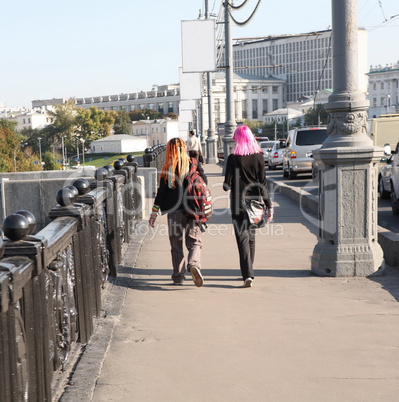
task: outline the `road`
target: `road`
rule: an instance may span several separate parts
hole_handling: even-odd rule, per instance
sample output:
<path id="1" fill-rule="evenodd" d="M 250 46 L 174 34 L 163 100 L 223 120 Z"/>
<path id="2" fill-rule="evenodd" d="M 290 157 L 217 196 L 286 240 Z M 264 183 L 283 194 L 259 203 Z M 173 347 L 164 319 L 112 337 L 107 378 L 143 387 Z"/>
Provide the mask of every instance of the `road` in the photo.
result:
<path id="1" fill-rule="evenodd" d="M 297 179 L 291 180 L 284 178 L 283 177 L 281 168 L 273 171 L 269 170 L 266 166 L 266 172 L 267 176 L 283 182 L 288 185 L 295 187 L 303 188 L 310 193 L 317 195 L 318 191 L 318 184 L 317 179 L 313 180 L 312 179 L 311 175 L 299 175 Z M 382 227 L 395 233 L 399 233 L 399 215 L 393 215 L 391 207 L 390 200 L 383 200 L 378 196 L 378 225 Z"/>

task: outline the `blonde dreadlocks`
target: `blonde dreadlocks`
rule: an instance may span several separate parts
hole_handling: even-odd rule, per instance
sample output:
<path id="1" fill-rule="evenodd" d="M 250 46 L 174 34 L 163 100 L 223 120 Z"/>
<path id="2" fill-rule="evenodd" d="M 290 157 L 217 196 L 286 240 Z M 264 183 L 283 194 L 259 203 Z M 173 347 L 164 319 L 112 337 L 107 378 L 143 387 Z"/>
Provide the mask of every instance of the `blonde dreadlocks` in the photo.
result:
<path id="1" fill-rule="evenodd" d="M 169 188 L 176 188 L 176 183 L 181 184 L 189 171 L 189 165 L 190 159 L 188 155 L 185 141 L 179 138 L 172 138 L 167 144 L 166 151 L 165 160 L 160 177 L 163 177 Z"/>

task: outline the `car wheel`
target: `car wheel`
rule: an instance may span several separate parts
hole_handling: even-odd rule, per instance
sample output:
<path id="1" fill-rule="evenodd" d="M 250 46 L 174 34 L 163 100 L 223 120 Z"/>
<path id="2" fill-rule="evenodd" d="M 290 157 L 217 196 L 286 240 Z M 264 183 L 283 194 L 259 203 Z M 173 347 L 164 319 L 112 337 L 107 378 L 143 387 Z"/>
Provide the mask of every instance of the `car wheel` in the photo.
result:
<path id="1" fill-rule="evenodd" d="M 273 164 L 271 167 L 272 170 L 276 170 L 276 165 Z"/>
<path id="2" fill-rule="evenodd" d="M 393 188 L 394 187 L 390 187 L 392 188 L 390 195 L 392 211 L 394 215 L 399 215 L 399 207 L 398 203 L 399 201 L 397 198 L 396 200 L 395 192 Z"/>
<path id="3" fill-rule="evenodd" d="M 288 172 L 288 176 L 290 180 L 295 179 L 296 179 L 297 175 L 296 173 L 292 171 L 293 170 L 289 168 Z"/>
<path id="4" fill-rule="evenodd" d="M 285 168 L 283 164 L 283 176 L 284 178 L 288 178 L 289 175 L 287 170 Z"/>
<path id="5" fill-rule="evenodd" d="M 379 179 L 379 191 L 381 199 L 389 199 L 390 197 L 390 192 L 386 191 L 384 187 L 383 179 L 381 176 Z"/>

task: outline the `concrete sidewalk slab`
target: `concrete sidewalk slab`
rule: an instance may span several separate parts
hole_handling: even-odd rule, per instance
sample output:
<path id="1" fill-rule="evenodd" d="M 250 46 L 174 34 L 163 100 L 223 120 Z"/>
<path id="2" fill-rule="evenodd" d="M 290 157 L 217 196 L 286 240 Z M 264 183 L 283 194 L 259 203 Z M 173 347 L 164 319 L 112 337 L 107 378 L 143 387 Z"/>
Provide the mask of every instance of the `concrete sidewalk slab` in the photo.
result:
<path id="1" fill-rule="evenodd" d="M 399 393 L 399 275 L 394 269 L 381 278 L 319 278 L 310 273 L 310 258 L 317 240 L 316 229 L 302 214 L 297 204 L 282 195 L 275 195 L 275 222 L 258 233 L 256 243 L 255 278 L 253 288 L 242 289 L 237 250 L 230 217 L 225 211 L 227 200 L 221 188 L 221 166 L 205 165 L 215 202 L 215 214 L 204 237 L 203 258 L 204 287 L 196 288 L 188 274 L 185 286 L 172 286 L 170 276 L 172 272 L 165 216 L 158 219 L 156 233 L 148 232 L 137 259 L 137 250 L 131 250 L 126 254 L 125 265 L 115 286 L 123 287 L 125 298 L 100 372 L 92 396 L 93 401 L 333 401 L 397 401 Z M 145 222 L 138 230 L 144 233 L 148 228 Z"/>

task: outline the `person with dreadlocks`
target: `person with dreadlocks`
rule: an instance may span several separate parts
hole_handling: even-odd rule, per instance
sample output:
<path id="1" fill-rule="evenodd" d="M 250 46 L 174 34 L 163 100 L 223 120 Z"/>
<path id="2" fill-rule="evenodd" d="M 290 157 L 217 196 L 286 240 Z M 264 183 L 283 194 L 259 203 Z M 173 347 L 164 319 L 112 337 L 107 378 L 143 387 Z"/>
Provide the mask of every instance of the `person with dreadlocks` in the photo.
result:
<path id="1" fill-rule="evenodd" d="M 185 141 L 179 138 L 173 138 L 167 143 L 165 161 L 161 172 L 159 185 L 149 221 L 150 227 L 154 227 L 156 219 L 159 213 L 167 214 L 168 230 L 171 249 L 171 253 L 173 269 L 172 279 L 174 284 L 178 285 L 182 285 L 185 279 L 186 266 L 183 249 L 183 238 L 185 238 L 185 245 L 188 250 L 187 269 L 191 274 L 194 284 L 198 287 L 203 286 L 203 278 L 201 272 L 201 255 L 202 243 L 200 226 L 193 218 L 186 215 L 185 204 L 185 196 L 187 185 L 185 178 L 189 173 L 191 165 L 191 160 L 188 154 Z M 200 163 L 197 163 L 197 170 L 207 184 L 207 178 Z"/>

